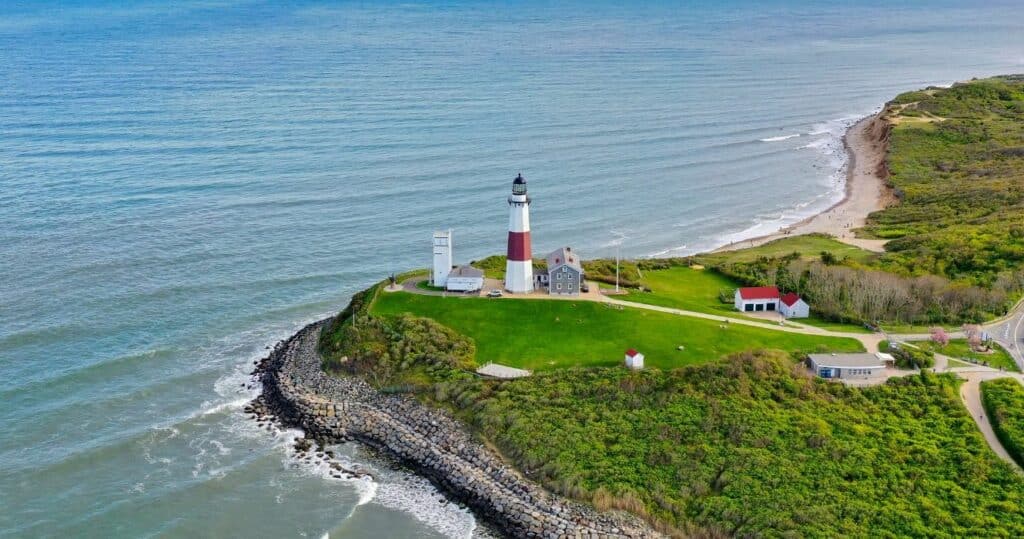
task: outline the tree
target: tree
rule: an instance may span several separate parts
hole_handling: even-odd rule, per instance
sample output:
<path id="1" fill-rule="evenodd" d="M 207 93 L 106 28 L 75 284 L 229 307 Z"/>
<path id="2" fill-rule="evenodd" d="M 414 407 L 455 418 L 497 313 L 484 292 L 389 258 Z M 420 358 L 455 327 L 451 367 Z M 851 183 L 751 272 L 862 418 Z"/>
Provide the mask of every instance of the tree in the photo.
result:
<path id="1" fill-rule="evenodd" d="M 965 324 L 961 327 L 964 333 L 968 344 L 972 350 L 978 350 L 981 348 L 982 340 L 982 330 L 980 326 L 976 324 Z"/>
<path id="2" fill-rule="evenodd" d="M 950 338 L 948 334 L 943 327 L 936 327 L 931 329 L 931 340 L 939 346 L 944 347 L 949 344 Z"/>

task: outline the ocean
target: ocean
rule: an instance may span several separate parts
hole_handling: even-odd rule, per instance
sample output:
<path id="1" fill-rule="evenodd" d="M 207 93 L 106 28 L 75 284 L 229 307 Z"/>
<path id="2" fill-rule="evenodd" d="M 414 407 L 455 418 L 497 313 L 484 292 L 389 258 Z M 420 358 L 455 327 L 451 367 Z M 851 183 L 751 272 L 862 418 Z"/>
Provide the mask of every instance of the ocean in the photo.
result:
<path id="1" fill-rule="evenodd" d="M 1024 9 L 1017 3 L 865 2 L 851 7 L 811 1 L 650 3 L 635 7 L 603 2 L 253 2 L 222 0 L 163 2 L 23 2 L 0 2 L 0 424 L 0 537 L 465 537 L 487 535 L 469 512 L 445 501 L 428 483 L 352 445 L 339 447 L 339 459 L 377 471 L 376 480 L 342 480 L 290 454 L 297 432 L 259 428 L 241 409 L 259 390 L 248 377 L 254 361 L 300 326 L 342 309 L 352 293 L 395 272 L 429 265 L 431 231 L 452 228 L 457 263 L 504 251 L 509 183 L 520 171 L 529 182 L 535 255 L 568 244 L 585 257 L 685 255 L 777 229 L 829 206 L 843 196 L 843 129 L 902 91 L 1024 69 Z"/>

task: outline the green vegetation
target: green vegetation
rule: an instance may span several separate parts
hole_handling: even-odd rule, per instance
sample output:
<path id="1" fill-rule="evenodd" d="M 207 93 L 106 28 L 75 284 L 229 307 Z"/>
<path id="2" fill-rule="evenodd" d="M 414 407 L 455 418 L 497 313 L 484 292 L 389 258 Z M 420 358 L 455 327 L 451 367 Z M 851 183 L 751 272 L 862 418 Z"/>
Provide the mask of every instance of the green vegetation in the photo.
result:
<path id="1" fill-rule="evenodd" d="M 910 346 L 901 346 L 898 348 L 889 350 L 894 357 L 896 366 L 905 369 L 922 369 L 934 367 L 934 353 L 928 350 L 923 349 Z"/>
<path id="2" fill-rule="evenodd" d="M 605 507 L 619 507 L 644 515 L 668 532 L 747 537 L 939 536 L 962 537 L 1021 536 L 1024 532 L 1024 480 L 991 452 L 958 398 L 958 381 L 950 375 L 927 375 L 895 379 L 883 386 L 861 390 L 814 379 L 782 353 L 736 355 L 728 360 L 675 370 L 571 369 L 503 383 L 468 380 L 438 384 L 433 398 L 453 408 L 520 468 L 555 491 Z"/>
<path id="3" fill-rule="evenodd" d="M 475 347 L 471 340 L 429 319 L 403 316 L 387 318 L 371 316 L 370 309 L 381 292 L 381 283 L 354 296 L 349 306 L 324 329 L 319 345 L 325 371 L 362 376 L 382 389 L 411 390 L 420 389 L 440 380 L 454 380 L 468 375 L 464 371 L 474 368 Z"/>
<path id="4" fill-rule="evenodd" d="M 841 257 L 831 254 L 815 259 L 797 251 L 776 257 L 762 257 L 751 261 L 741 250 L 736 256 L 707 259 L 711 268 L 747 286 L 775 285 L 786 291 L 795 291 L 806 299 L 817 315 L 826 320 L 843 323 L 877 325 L 882 322 L 903 325 L 934 325 L 984 321 L 1006 312 L 1009 304 L 1006 290 L 984 288 L 963 283 L 956 283 L 935 275 L 905 276 L 879 270 L 865 264 L 877 264 L 871 257 L 861 262 L 849 256 Z"/>
<path id="5" fill-rule="evenodd" d="M 970 359 L 977 363 L 985 363 L 994 368 L 1004 368 L 1009 371 L 1019 371 L 1015 361 L 999 344 L 992 343 L 990 352 L 979 352 L 972 350 L 965 339 L 953 339 L 944 347 L 930 341 L 916 342 L 914 344 L 924 349 L 958 359 Z"/>
<path id="6" fill-rule="evenodd" d="M 470 338 L 476 343 L 476 363 L 495 362 L 511 366 L 536 370 L 577 366 L 609 366 L 621 364 L 624 350 L 633 347 L 643 352 L 649 366 L 668 368 L 709 361 L 728 353 L 757 348 L 773 348 L 791 352 L 836 351 L 859 351 L 863 348 L 857 340 L 798 334 L 680 316 L 640 309 L 620 308 L 592 301 L 504 299 L 426 296 L 398 292 L 380 295 L 372 309 L 374 315 L 390 317 L 406 314 L 429 318 Z"/>
<path id="7" fill-rule="evenodd" d="M 1024 465 L 1024 388 L 1018 380 L 1005 378 L 981 382 L 983 404 L 998 437 L 1003 446 L 1018 464 Z"/>
<path id="8" fill-rule="evenodd" d="M 1024 78 L 1006 77 L 972 81 L 949 88 L 902 94 L 885 111 L 895 125 L 890 132 L 888 162 L 891 182 L 901 203 L 872 215 L 866 231 L 876 237 L 891 239 L 877 265 L 881 268 L 908 275 L 932 274 L 1008 292 L 1021 290 L 1021 263 L 1024 257 Z"/>
<path id="9" fill-rule="evenodd" d="M 821 260 L 823 253 L 835 260 L 847 260 L 859 263 L 865 263 L 876 258 L 877 254 L 839 241 L 832 237 L 824 234 L 813 233 L 782 238 L 754 247 L 736 250 L 703 254 L 696 257 L 699 262 L 711 266 L 717 266 L 738 263 L 748 263 L 763 259 L 782 258 L 797 252 L 800 260 L 815 261 Z"/>
<path id="10" fill-rule="evenodd" d="M 732 294 L 738 283 L 714 271 L 697 269 L 683 266 L 679 266 L 666 269 L 643 272 L 643 277 L 638 279 L 642 284 L 643 290 L 633 289 L 619 299 L 641 303 L 726 316 L 735 316 L 741 314 L 735 311 L 732 302 Z M 723 303 L 723 298 L 729 301 Z"/>
<path id="11" fill-rule="evenodd" d="M 486 278 L 499 279 L 504 279 L 506 267 L 507 257 L 502 255 L 493 255 L 478 261 L 471 261 L 470 265 L 484 271 Z M 535 267 L 541 261 L 534 260 Z M 546 263 L 543 265 L 546 267 Z"/>
<path id="12" fill-rule="evenodd" d="M 644 271 L 639 279 L 642 288 L 628 290 L 628 294 L 618 298 L 623 300 L 738 318 L 757 319 L 736 311 L 733 302 L 733 295 L 736 288 L 744 285 L 711 269 L 697 269 L 685 266 L 675 266 L 670 268 Z M 834 331 L 860 333 L 871 333 L 861 325 L 825 321 L 813 314 L 810 318 L 794 320 L 795 323 L 815 326 Z"/>

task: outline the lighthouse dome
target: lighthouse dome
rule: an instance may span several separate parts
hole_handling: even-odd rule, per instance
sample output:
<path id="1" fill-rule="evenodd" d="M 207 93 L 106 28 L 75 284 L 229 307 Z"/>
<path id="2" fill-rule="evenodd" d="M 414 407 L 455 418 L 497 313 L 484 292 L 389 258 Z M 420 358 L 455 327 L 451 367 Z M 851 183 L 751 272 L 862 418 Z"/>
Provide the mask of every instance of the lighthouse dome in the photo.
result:
<path id="1" fill-rule="evenodd" d="M 526 182 L 520 172 L 514 180 L 512 189 L 513 195 L 525 195 L 527 191 Z"/>

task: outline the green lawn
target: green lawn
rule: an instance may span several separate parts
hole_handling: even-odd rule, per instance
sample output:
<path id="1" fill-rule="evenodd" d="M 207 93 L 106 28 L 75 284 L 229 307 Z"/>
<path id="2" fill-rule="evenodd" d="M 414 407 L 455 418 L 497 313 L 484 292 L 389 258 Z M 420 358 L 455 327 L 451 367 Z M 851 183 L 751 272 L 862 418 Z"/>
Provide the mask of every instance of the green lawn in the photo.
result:
<path id="1" fill-rule="evenodd" d="M 865 262 L 877 256 L 875 253 L 850 245 L 841 242 L 831 237 L 821 234 L 806 234 L 778 239 L 759 246 L 730 251 L 698 255 L 696 258 L 705 264 L 713 264 L 755 261 L 763 257 L 783 257 L 794 252 L 800 253 L 802 259 L 813 260 L 820 259 L 821 252 L 826 251 L 830 252 L 839 260 L 846 258 L 859 262 Z"/>
<path id="2" fill-rule="evenodd" d="M 791 322 L 818 327 L 826 330 L 840 332 L 869 334 L 873 332 L 861 325 L 853 324 L 848 324 L 824 320 L 818 317 L 813 312 L 809 318 L 800 318 L 791 320 Z"/>
<path id="3" fill-rule="evenodd" d="M 912 343 L 924 349 L 929 350 L 957 359 L 972 359 L 978 362 L 987 362 L 989 366 L 996 368 L 1003 367 L 1009 371 L 1019 371 L 1018 367 L 1011 356 L 1001 347 L 994 344 L 992 353 L 982 353 L 971 351 L 965 339 L 953 339 L 944 348 L 931 341 L 922 341 Z"/>
<path id="4" fill-rule="evenodd" d="M 650 366 L 669 368 L 704 362 L 741 350 L 771 348 L 789 351 L 862 351 L 862 347 L 857 340 L 803 335 L 736 325 L 724 325 L 717 322 L 637 309 L 622 308 L 586 301 L 502 299 L 426 296 L 398 292 L 381 295 L 371 310 L 377 315 L 393 315 L 407 313 L 430 318 L 473 339 L 477 347 L 477 364 L 492 362 L 535 370 L 574 366 L 608 366 L 620 364 L 625 350 L 632 347 L 644 353 Z"/>
<path id="5" fill-rule="evenodd" d="M 955 368 L 972 367 L 973 364 L 958 360 L 950 358 L 948 361 L 948 368 Z"/>
<path id="6" fill-rule="evenodd" d="M 617 297 L 623 300 L 732 317 L 763 321 L 763 319 L 746 316 L 736 310 L 731 300 L 733 291 L 741 284 L 711 269 L 694 269 L 683 266 L 643 272 L 642 282 L 651 292 L 629 290 L 627 295 Z M 794 319 L 795 323 L 810 325 L 834 331 L 861 333 L 871 333 L 860 325 L 829 322 L 818 318 L 813 316 L 805 319 Z M 724 291 L 729 299 L 729 303 L 720 302 L 719 295 Z"/>
<path id="7" fill-rule="evenodd" d="M 741 285 L 727 277 L 711 270 L 692 269 L 687 267 L 675 267 L 667 269 L 643 272 L 642 282 L 652 292 L 643 292 L 629 289 L 628 295 L 618 296 L 622 300 L 726 316 L 742 315 L 734 309 L 732 303 L 722 303 L 719 299 L 719 293 L 725 291 L 731 299 L 734 289 Z"/>

